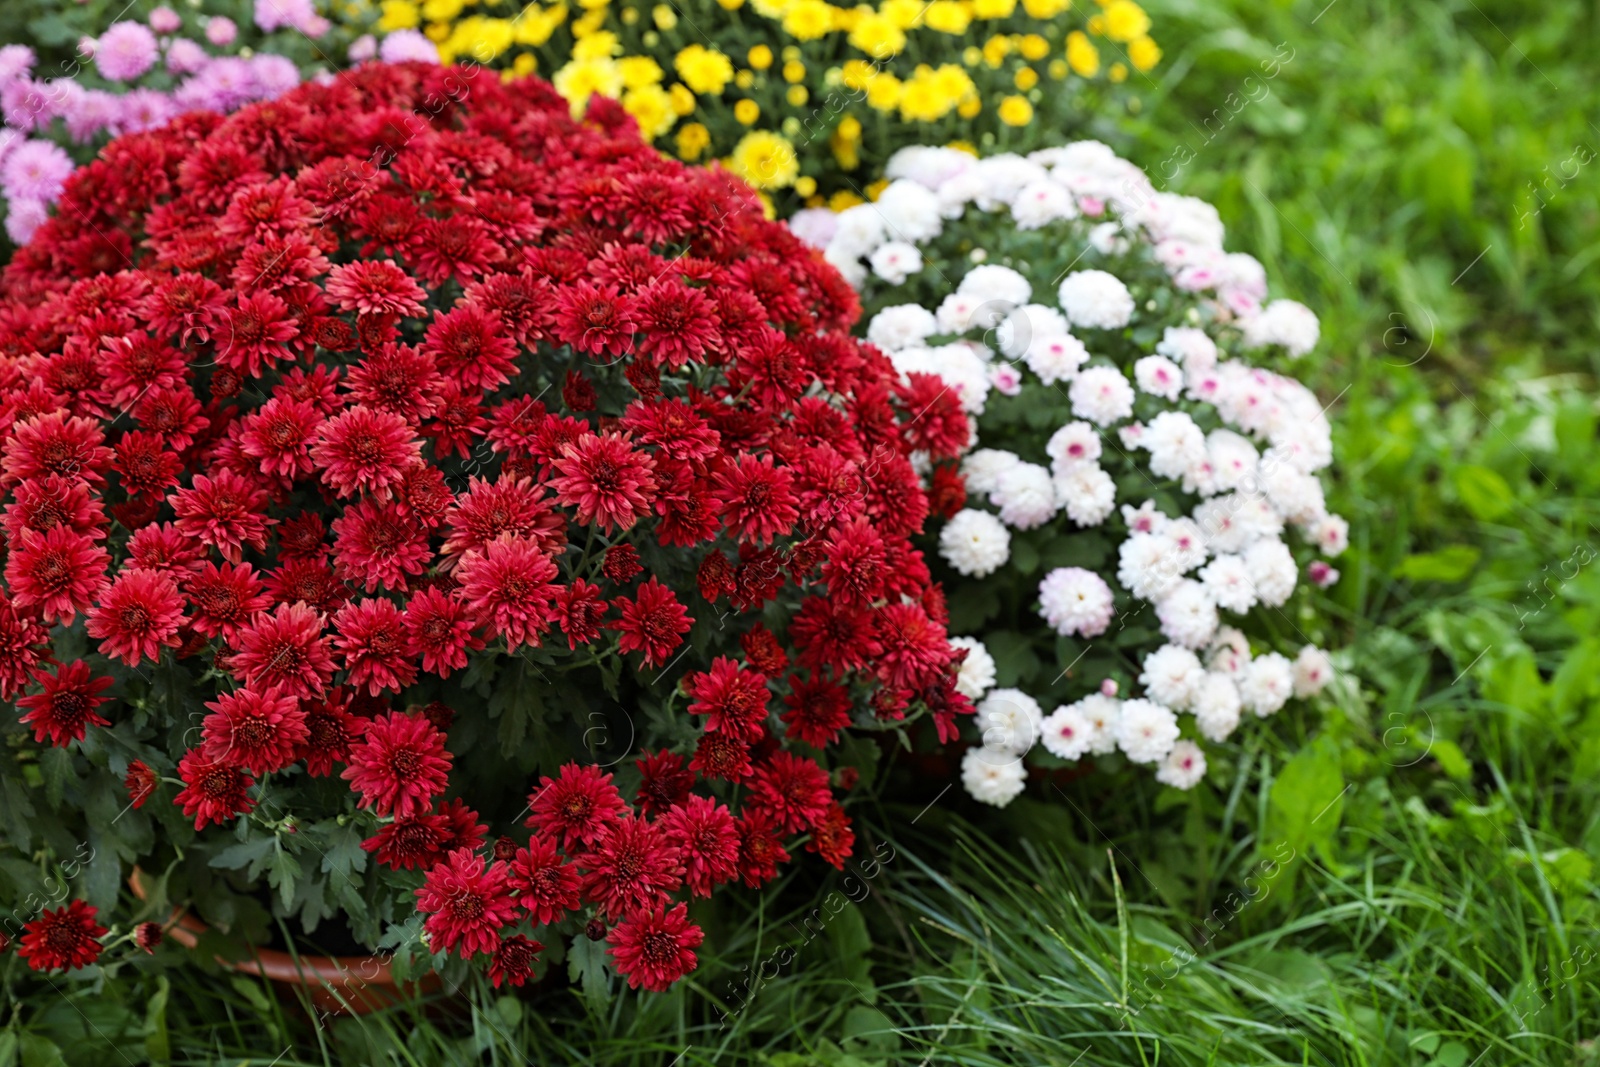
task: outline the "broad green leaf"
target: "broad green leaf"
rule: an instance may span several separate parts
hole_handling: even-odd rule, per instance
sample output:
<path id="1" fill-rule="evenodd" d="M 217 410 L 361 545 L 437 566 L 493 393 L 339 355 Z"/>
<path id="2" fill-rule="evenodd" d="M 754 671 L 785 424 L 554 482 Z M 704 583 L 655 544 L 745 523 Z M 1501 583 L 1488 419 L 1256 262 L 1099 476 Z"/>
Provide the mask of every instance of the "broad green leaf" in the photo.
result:
<path id="1" fill-rule="evenodd" d="M 1471 545 L 1452 545 L 1433 552 L 1406 556 L 1395 569 L 1395 576 L 1414 582 L 1434 581 L 1441 582 L 1452 582 L 1461 580 L 1467 576 L 1477 564 L 1481 556 L 1481 550 Z"/>
<path id="2" fill-rule="evenodd" d="M 1485 521 L 1493 521 L 1508 513 L 1515 504 L 1515 497 L 1510 487 L 1500 475 L 1489 468 L 1473 465 L 1463 465 L 1455 470 L 1453 479 L 1463 503 L 1476 518 Z"/>

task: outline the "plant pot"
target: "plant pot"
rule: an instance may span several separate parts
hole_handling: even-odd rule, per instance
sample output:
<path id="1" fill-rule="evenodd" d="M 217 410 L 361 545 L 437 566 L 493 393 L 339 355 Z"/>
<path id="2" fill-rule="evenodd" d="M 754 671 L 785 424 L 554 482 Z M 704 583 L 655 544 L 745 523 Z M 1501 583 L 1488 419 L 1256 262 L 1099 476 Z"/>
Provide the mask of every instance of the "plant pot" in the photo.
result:
<path id="1" fill-rule="evenodd" d="M 436 992 L 443 986 L 438 975 L 431 972 L 416 981 L 403 985 L 394 978 L 388 959 L 378 954 L 361 956 L 294 955 L 274 948 L 256 948 L 252 959 L 233 961 L 214 956 L 218 965 L 232 972 L 268 979 L 282 990 L 302 990 L 319 1016 L 364 1015 L 383 1009 L 410 998 Z M 209 928 L 203 920 L 177 905 L 163 926 L 166 936 L 192 950 Z M 127 882 L 138 900 L 148 900 L 148 888 L 143 871 L 135 866 Z"/>

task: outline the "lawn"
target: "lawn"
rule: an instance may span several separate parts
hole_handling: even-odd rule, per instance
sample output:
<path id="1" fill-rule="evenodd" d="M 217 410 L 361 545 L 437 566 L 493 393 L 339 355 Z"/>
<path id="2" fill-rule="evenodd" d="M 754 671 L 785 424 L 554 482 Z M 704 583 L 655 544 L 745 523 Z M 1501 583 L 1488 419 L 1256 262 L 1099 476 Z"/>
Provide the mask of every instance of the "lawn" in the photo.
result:
<path id="1" fill-rule="evenodd" d="M 1095 131 L 1168 188 L 1215 202 L 1234 248 L 1261 259 L 1277 292 L 1305 302 L 1322 316 L 1323 343 L 1301 368 L 1333 417 L 1337 460 L 1329 504 L 1351 520 L 1351 548 L 1310 636 L 1337 653 L 1342 679 L 1324 711 L 1279 716 L 1272 731 L 1230 746 L 1201 787 L 1182 795 L 1135 776 L 1078 778 L 993 812 L 889 750 L 857 806 L 857 869 L 824 878 L 812 864 L 715 912 L 699 970 L 666 994 L 646 996 L 564 973 L 517 998 L 475 976 L 461 990 L 363 1018 L 316 1021 L 268 987 L 166 951 L 101 986 L 38 982 L 12 953 L 0 965 L 13 1006 L 0 1033 L 0 1067 L 13 1063 L 496 1064 L 544 1063 L 837 1065 L 920 1064 L 1560 1065 L 1600 1065 L 1600 567 L 1596 333 L 1600 320 L 1600 64 L 1600 5 L 1573 0 L 1392 3 L 1381 0 L 1151 0 L 1166 58 L 1148 75 L 1135 74 L 1136 105 Z"/>

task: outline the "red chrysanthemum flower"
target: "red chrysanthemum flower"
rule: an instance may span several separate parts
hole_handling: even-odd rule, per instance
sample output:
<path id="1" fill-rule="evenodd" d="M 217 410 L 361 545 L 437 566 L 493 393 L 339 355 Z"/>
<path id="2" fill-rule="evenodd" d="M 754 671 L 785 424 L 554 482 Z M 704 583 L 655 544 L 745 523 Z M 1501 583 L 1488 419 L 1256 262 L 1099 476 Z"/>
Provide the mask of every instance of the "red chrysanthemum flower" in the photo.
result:
<path id="1" fill-rule="evenodd" d="M 178 774 L 186 786 L 174 798 L 174 804 L 182 807 L 185 816 L 195 819 L 195 830 L 203 830 L 208 823 L 220 825 L 254 809 L 254 803 L 246 791 L 256 783 L 244 770 L 235 764 L 210 762 L 197 750 L 191 750 L 179 761 Z"/>
<path id="2" fill-rule="evenodd" d="M 349 674 L 349 684 L 358 691 L 364 687 L 374 696 L 386 690 L 399 691 L 415 682 L 416 670 L 402 614 L 391 600 L 370 598 L 342 607 L 333 619 L 337 633 L 334 643 Z"/>
<path id="3" fill-rule="evenodd" d="M 43 535 L 26 530 L 18 543 L 13 545 L 6 563 L 5 576 L 16 607 L 36 609 L 45 622 L 70 623 L 79 611 L 87 611 L 108 583 L 104 572 L 111 556 L 89 536 L 59 525 Z"/>
<path id="4" fill-rule="evenodd" d="M 98 959 L 103 947 L 99 939 L 108 931 L 96 922 L 97 909 L 83 901 L 74 899 L 64 908 L 43 911 L 40 917 L 24 926 L 17 954 L 35 971 L 48 972 L 57 970 L 68 971 L 87 966 Z"/>
<path id="5" fill-rule="evenodd" d="M 259 693 L 246 689 L 223 695 L 206 705 L 213 713 L 204 718 L 201 756 L 211 762 L 237 765 L 256 775 L 265 775 L 291 765 L 309 736 L 306 718 L 297 699 L 271 688 Z"/>
<path id="6" fill-rule="evenodd" d="M 212 476 L 195 475 L 191 489 L 179 489 L 171 499 L 179 531 L 197 539 L 203 544 L 217 548 L 227 560 L 238 564 L 242 559 L 243 547 L 247 545 L 262 551 L 266 546 L 266 530 L 271 520 L 264 517 L 267 495 L 232 470 L 217 469 Z"/>
<path id="7" fill-rule="evenodd" d="M 159 779 L 155 772 L 142 761 L 134 760 L 128 766 L 124 779 L 124 786 L 129 795 L 131 806 L 136 809 L 141 807 L 154 793 L 159 783 Z"/>
<path id="8" fill-rule="evenodd" d="M 308 476 L 316 469 L 311 454 L 311 447 L 324 420 L 323 414 L 310 402 L 276 395 L 259 409 L 242 420 L 239 441 L 241 451 L 259 462 L 263 474 L 295 480 Z"/>
<path id="9" fill-rule="evenodd" d="M 375 854 L 375 860 L 381 865 L 400 870 L 429 869 L 445 858 L 447 845 L 455 838 L 448 820 L 440 814 L 425 813 L 416 816 L 401 818 L 380 827 L 376 835 L 363 841 L 362 849 Z"/>
<path id="10" fill-rule="evenodd" d="M 418 910 L 427 915 L 424 927 L 429 936 L 431 949 L 436 952 L 456 951 L 463 959 L 479 952 L 492 952 L 497 947 L 499 928 L 515 920 L 515 900 L 509 893 L 506 866 L 498 862 L 490 864 L 467 849 L 457 849 L 428 872 L 426 883 L 416 891 Z"/>
<path id="11" fill-rule="evenodd" d="M 257 379 L 282 359 L 293 357 L 287 345 L 300 331 L 284 300 L 270 292 L 239 295 L 236 308 L 229 310 L 227 323 L 217 332 L 215 349 L 217 364 Z"/>
<path id="12" fill-rule="evenodd" d="M 971 434 L 968 418 L 955 391 L 942 379 L 932 374 L 914 372 L 907 375 L 907 382 L 896 385 L 896 396 L 908 418 L 901 424 L 903 433 L 912 450 L 927 452 L 936 459 L 956 459 L 966 450 Z"/>
<path id="13" fill-rule="evenodd" d="M 632 450 L 626 437 L 612 434 L 585 434 L 564 450 L 553 466 L 560 476 L 552 479 L 550 484 L 561 504 L 576 507 L 578 523 L 596 525 L 605 533 L 629 529 L 642 517 L 649 513 L 656 482 L 652 472 L 655 463 L 648 455 Z"/>
<path id="14" fill-rule="evenodd" d="M 206 636 L 221 636 L 229 642 L 235 641 L 239 627 L 247 624 L 260 612 L 272 607 L 272 598 L 263 592 L 263 586 L 254 569 L 248 564 L 235 565 L 224 563 L 221 567 L 207 562 L 199 573 L 188 578 L 183 588 L 195 613 L 187 620 L 194 630 Z"/>
<path id="15" fill-rule="evenodd" d="M 562 860 L 553 842 L 535 835 L 527 847 L 517 849 L 510 865 L 510 879 L 520 906 L 525 909 L 535 926 L 553 923 L 580 907 L 581 877 L 577 869 Z"/>
<path id="16" fill-rule="evenodd" d="M 709 798 L 690 796 L 684 803 L 667 811 L 658 821 L 668 841 L 677 846 L 681 854 L 685 870 L 684 881 L 692 896 L 709 896 L 714 886 L 737 878 L 740 838 L 733 816 L 725 806 Z"/>
<path id="17" fill-rule="evenodd" d="M 540 646 L 542 633 L 548 630 L 555 616 L 553 601 L 560 588 L 552 582 L 558 569 L 533 541 L 505 535 L 482 550 L 466 553 L 455 573 L 462 599 L 480 622 L 488 627 L 492 635 L 504 638 L 509 652 L 524 644 Z"/>
<path id="18" fill-rule="evenodd" d="M 747 661 L 755 670 L 768 677 L 777 677 L 788 667 L 788 657 L 777 637 L 761 623 L 757 623 L 749 632 L 741 635 L 740 644 Z"/>
<path id="19" fill-rule="evenodd" d="M 694 783 L 694 773 L 688 769 L 682 756 L 662 749 L 654 754 L 647 753 L 634 762 L 642 778 L 636 797 L 636 803 L 642 815 L 657 815 L 684 802 L 689 796 Z"/>
<path id="20" fill-rule="evenodd" d="M 349 370 L 345 383 L 356 403 L 372 409 L 394 413 L 416 426 L 434 413 L 438 405 L 438 393 L 444 381 L 435 359 L 410 346 L 389 344 L 383 346 Z"/>
<path id="21" fill-rule="evenodd" d="M 410 579 L 423 573 L 432 557 L 427 530 L 394 501 L 378 504 L 365 498 L 345 510 L 333 523 L 336 571 L 341 578 L 362 585 L 368 593 L 381 587 L 397 591 L 407 591 Z"/>
<path id="22" fill-rule="evenodd" d="M 107 524 L 101 501 L 91 495 L 89 486 L 83 482 L 52 474 L 39 479 L 24 481 L 15 488 L 12 501 L 5 506 L 4 529 L 13 541 L 20 540 L 24 530 L 42 534 L 57 527 L 65 527 L 99 541 L 105 538 Z"/>
<path id="23" fill-rule="evenodd" d="M 704 942 L 704 931 L 688 919 L 686 905 L 680 903 L 670 909 L 658 906 L 634 912 L 609 932 L 608 941 L 612 946 L 607 952 L 614 957 L 618 973 L 626 977 L 631 988 L 662 992 L 697 967 L 697 957 L 693 950 Z"/>
<path id="24" fill-rule="evenodd" d="M 769 812 L 783 832 L 792 833 L 810 828 L 822 818 L 832 801 L 827 773 L 813 761 L 779 750 L 768 760 L 755 768 L 750 784 L 749 806 Z"/>
<path id="25" fill-rule="evenodd" d="M 81 660 L 61 665 L 55 675 L 36 670 L 34 677 L 42 686 L 42 692 L 18 698 L 17 705 L 27 711 L 19 720 L 24 725 L 32 725 L 38 741 L 64 748 L 70 741 L 82 741 L 88 725 L 104 726 L 110 723 L 94 710 L 109 699 L 98 695 L 114 683 L 109 677 L 92 677 L 89 665 Z"/>
<path id="26" fill-rule="evenodd" d="M 421 445 L 410 426 L 398 414 L 356 406 L 322 423 L 310 455 L 322 472 L 322 481 L 343 498 L 365 491 L 386 497 L 388 489 L 401 481 L 407 468 L 421 460 Z"/>
<path id="27" fill-rule="evenodd" d="M 606 624 L 608 628 L 620 631 L 620 650 L 624 653 L 639 651 L 643 653 L 644 666 L 660 666 L 683 641 L 682 636 L 692 628 L 693 620 L 671 589 L 652 577 L 641 586 L 635 599 L 619 598 L 612 603 L 621 611 L 621 619 Z"/>
<path id="28" fill-rule="evenodd" d="M 421 657 L 423 670 L 447 679 L 453 671 L 466 668 L 468 661 L 467 652 L 483 648 L 483 641 L 474 636 L 474 622 L 468 607 L 456 596 L 432 588 L 419 591 L 406 606 L 404 625 L 410 657 Z"/>
<path id="29" fill-rule="evenodd" d="M 446 847 L 447 852 L 458 848 L 465 848 L 476 851 L 481 847 L 488 831 L 486 826 L 481 823 L 477 812 L 467 807 L 462 798 L 454 798 L 441 805 L 438 812 L 445 820 L 451 834 L 451 841 Z"/>
<path id="30" fill-rule="evenodd" d="M 103 472 L 110 467 L 115 455 L 105 444 L 104 432 L 94 420 L 58 412 L 52 412 L 15 424 L 4 446 L 3 457 L 0 461 L 0 484 L 11 486 L 21 481 L 56 474 L 69 479 L 81 479 L 96 487 L 104 484 Z"/>
<path id="31" fill-rule="evenodd" d="M 735 539 L 763 546 L 791 531 L 799 515 L 792 474 L 786 469 L 774 466 L 771 455 L 756 456 L 743 454 L 715 473 L 713 494 L 719 505 L 724 524 Z"/>
<path id="32" fill-rule="evenodd" d="M 789 640 L 798 651 L 801 663 L 814 670 L 827 668 L 842 674 L 862 669 L 881 653 L 871 612 L 837 603 L 827 597 L 812 597 L 805 601 L 790 623 Z"/>
<path id="33" fill-rule="evenodd" d="M 750 889 L 759 889 L 776 877 L 778 865 L 789 862 L 790 857 L 783 845 L 771 815 L 764 811 L 752 810 L 741 814 L 737 822 L 740 839 L 739 870 L 744 884 Z"/>
<path id="34" fill-rule="evenodd" d="M 967 499 L 965 479 L 955 465 L 940 465 L 933 469 L 928 494 L 930 507 L 933 513 L 946 520 L 951 519 L 965 507 Z"/>
<path id="35" fill-rule="evenodd" d="M 406 272 L 391 260 L 379 261 L 358 261 L 333 267 L 325 290 L 341 310 L 356 312 L 361 315 L 421 315 L 425 312 L 422 303 L 428 296 Z"/>
<path id="36" fill-rule="evenodd" d="M 743 740 L 752 741 L 763 735 L 770 695 L 764 675 L 742 669 L 733 659 L 717 656 L 708 672 L 692 672 L 682 682 L 685 692 L 695 701 L 687 707 L 690 714 L 708 716 L 704 729 L 709 733 L 725 732 Z"/>
<path id="37" fill-rule="evenodd" d="M 544 834 L 559 837 L 561 846 L 570 851 L 578 844 L 587 845 L 594 843 L 609 824 L 623 817 L 627 808 L 610 775 L 593 766 L 568 763 L 561 768 L 556 778 L 542 777 L 539 788 L 528 798 L 530 814 L 524 824 Z"/>
<path id="38" fill-rule="evenodd" d="M 235 654 L 228 658 L 228 669 L 243 678 L 249 687 L 260 690 L 277 687 L 287 694 L 308 697 L 320 693 L 331 679 L 336 669 L 328 647 L 328 639 L 322 636 L 323 618 L 304 603 L 279 604 L 274 613 L 257 615 L 253 621 L 239 630 Z"/>
<path id="39" fill-rule="evenodd" d="M 847 524 L 838 526 L 829 537 L 825 545 L 826 558 L 822 568 L 822 575 L 831 595 L 847 604 L 868 605 L 884 596 L 886 579 L 890 572 L 888 552 L 883 538 L 867 520 L 859 518 Z"/>
<path id="40" fill-rule="evenodd" d="M 741 781 L 749 776 L 752 766 L 748 744 L 728 734 L 720 733 L 705 733 L 699 739 L 695 754 L 690 763 L 691 769 L 710 779 L 722 779 L 732 781 Z"/>
<path id="41" fill-rule="evenodd" d="M 620 585 L 625 585 L 645 569 L 639 561 L 637 549 L 631 544 L 623 543 L 613 545 L 606 550 L 602 562 L 602 573 L 610 580 Z"/>
<path id="42" fill-rule="evenodd" d="M 420 351 L 433 357 L 440 373 L 463 386 L 480 392 L 492 390 L 508 381 L 515 373 L 516 345 L 503 332 L 497 316 L 471 304 L 463 304 L 435 318 L 426 332 Z"/>
<path id="43" fill-rule="evenodd" d="M 790 692 L 784 699 L 788 709 L 781 717 L 788 726 L 790 735 L 819 749 L 827 747 L 850 722 L 852 699 L 846 689 L 823 677 L 804 680 L 796 676 L 789 679 Z"/>
<path id="44" fill-rule="evenodd" d="M 584 853 L 577 862 L 585 871 L 583 890 L 585 899 L 598 905 L 602 915 L 615 920 L 634 909 L 651 907 L 661 903 L 682 884 L 684 872 L 680 850 L 669 842 L 660 826 L 637 817 L 628 816 L 607 825 L 590 851 Z"/>
<path id="45" fill-rule="evenodd" d="M 351 745 L 346 768 L 341 775 L 360 796 L 360 806 L 373 808 L 379 815 L 409 816 L 425 811 L 431 806 L 432 798 L 442 792 L 447 785 L 452 756 L 445 747 L 443 736 L 425 717 L 392 712 L 370 721 L 362 739 Z"/>
<path id="46" fill-rule="evenodd" d="M 717 329 L 717 309 L 713 301 L 675 277 L 659 278 L 639 291 L 634 297 L 633 312 L 642 335 L 640 350 L 675 370 L 691 360 L 710 362 L 707 357 L 720 354 L 722 344 Z"/>
<path id="47" fill-rule="evenodd" d="M 601 588 L 578 577 L 569 585 L 561 588 L 555 601 L 555 618 L 562 631 L 567 637 L 570 650 L 574 650 L 581 644 L 589 644 L 599 637 L 608 605 L 601 595 Z"/>
<path id="48" fill-rule="evenodd" d="M 183 618 L 184 601 L 169 573 L 125 569 L 103 595 L 99 604 L 87 613 L 87 633 L 100 641 L 101 653 L 135 667 L 143 660 L 159 660 L 161 647 L 176 647 L 180 642 L 177 632 Z"/>
<path id="49" fill-rule="evenodd" d="M 499 988 L 503 980 L 518 988 L 534 977 L 533 969 L 538 960 L 538 955 L 544 946 L 539 942 L 518 934 L 502 939 L 495 951 L 488 969 L 488 974 L 494 987 Z"/>
<path id="50" fill-rule="evenodd" d="M 887 604 L 875 613 L 875 630 L 880 649 L 876 670 L 884 681 L 895 687 L 918 688 L 933 684 L 939 679 L 951 655 L 950 646 L 942 628 L 931 620 L 920 604 Z"/>
<path id="51" fill-rule="evenodd" d="M 350 746 L 365 733 L 369 721 L 350 713 L 348 693 L 341 687 L 326 694 L 321 698 L 305 701 L 306 740 L 300 756 L 310 776 L 319 777 L 331 774 L 335 762 L 346 762 L 349 757 Z"/>
<path id="52" fill-rule="evenodd" d="M 637 324 L 633 316 L 632 303 L 613 286 L 598 286 L 581 281 L 558 290 L 555 329 L 560 338 L 576 350 L 598 355 L 605 352 L 623 354 L 630 351 Z"/>
<path id="53" fill-rule="evenodd" d="M 151 571 L 172 573 L 180 583 L 201 570 L 206 552 L 205 547 L 179 531 L 170 523 L 144 526 L 134 533 L 127 544 L 128 556 L 123 566 Z"/>
<path id="54" fill-rule="evenodd" d="M 839 870 L 844 870 L 845 861 L 852 853 L 855 835 L 849 818 L 841 806 L 835 803 L 830 805 L 822 819 L 811 827 L 811 838 L 806 844 L 806 851 L 819 854 L 824 861 Z"/>
<path id="55" fill-rule="evenodd" d="M 466 492 L 456 499 L 447 516 L 450 533 L 440 550 L 442 557 L 458 556 L 470 551 L 482 551 L 491 543 L 506 535 L 533 540 L 548 555 L 557 555 L 566 546 L 566 517 L 555 508 L 542 489 L 525 478 L 502 477 L 492 483 L 472 477 Z"/>

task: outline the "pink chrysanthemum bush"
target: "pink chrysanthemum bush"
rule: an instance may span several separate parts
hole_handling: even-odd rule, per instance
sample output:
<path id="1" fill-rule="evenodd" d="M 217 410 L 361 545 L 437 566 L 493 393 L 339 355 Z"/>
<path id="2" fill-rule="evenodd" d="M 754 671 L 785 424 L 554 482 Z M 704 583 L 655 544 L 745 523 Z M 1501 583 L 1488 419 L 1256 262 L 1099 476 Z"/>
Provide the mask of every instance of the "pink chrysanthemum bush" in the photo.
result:
<path id="1" fill-rule="evenodd" d="M 66 883 L 87 900 L 47 916 L 66 948 L 35 966 L 82 966 L 119 930 L 179 903 L 226 931 L 256 935 L 270 910 L 310 930 L 336 914 L 369 946 L 385 940 L 401 968 L 415 955 L 472 959 L 498 984 L 526 982 L 542 949 L 578 934 L 588 967 L 613 966 L 632 986 L 662 990 L 697 964 L 693 902 L 735 882 L 758 888 L 802 850 L 838 867 L 853 850 L 842 734 L 931 716 L 945 737 L 972 705 L 955 687 L 961 656 L 946 640 L 944 603 L 912 538 L 930 511 L 910 457 L 929 448 L 952 460 L 966 440 L 959 404 L 902 381 L 885 355 L 847 334 L 860 308 L 849 286 L 729 177 L 662 159 L 619 108 L 601 102 L 581 125 L 550 86 L 422 64 L 370 65 L 226 117 L 200 113 L 115 142 L 67 183 L 61 210 L 7 268 L 0 310 L 0 459 L 5 545 L 0 621 L 0 697 L 16 706 L 0 775 L 7 849 L 62 862 L 87 840 L 86 872 Z M 136 912 L 121 886 L 138 863 L 153 903 Z M 32 889 L 10 864 L 0 876 L 19 897 Z"/>
<path id="2" fill-rule="evenodd" d="M 793 224 L 863 291 L 867 338 L 888 353 L 908 381 L 936 374 L 974 422 L 972 449 L 956 464 L 930 457 L 929 487 L 944 522 L 935 535 L 955 633 L 966 653 L 959 688 L 978 703 L 974 744 L 964 757 L 963 782 L 978 800 L 1004 806 L 1026 789 L 1028 764 L 1054 769 L 1081 761 L 1148 766 L 1162 783 L 1188 790 L 1207 773 L 1203 742 L 1223 743 L 1245 719 L 1268 716 L 1323 689 L 1334 673 L 1311 590 L 1339 578 L 1329 562 L 1346 547 L 1347 524 L 1326 509 L 1319 475 L 1334 458 L 1324 404 L 1280 368 L 1314 350 L 1320 334 L 1315 314 L 1290 300 L 1268 302 L 1265 272 L 1253 257 L 1225 252 L 1222 225 L 1210 204 L 1154 189 L 1144 173 L 1097 142 L 1079 142 L 1029 155 L 979 159 L 952 149 L 918 148 L 896 154 L 881 199 L 839 213 L 805 212 Z"/>

